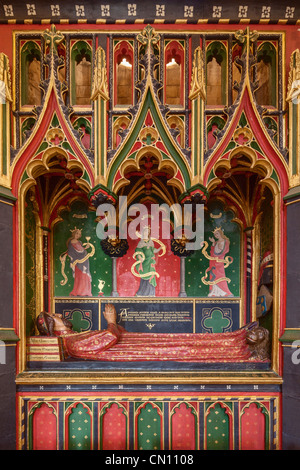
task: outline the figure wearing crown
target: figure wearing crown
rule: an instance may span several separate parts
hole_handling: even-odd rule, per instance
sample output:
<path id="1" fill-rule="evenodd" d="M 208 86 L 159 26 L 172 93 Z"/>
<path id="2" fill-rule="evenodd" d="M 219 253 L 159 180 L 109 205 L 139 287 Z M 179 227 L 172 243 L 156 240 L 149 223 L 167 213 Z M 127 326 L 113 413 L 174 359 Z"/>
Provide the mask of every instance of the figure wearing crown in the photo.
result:
<path id="1" fill-rule="evenodd" d="M 210 242 L 212 243 L 209 256 L 206 252 L 207 242 L 205 242 L 205 246 L 203 250 L 204 255 L 209 259 L 209 268 L 206 270 L 205 275 L 202 279 L 203 283 L 209 285 L 209 292 L 208 297 L 232 297 L 233 295 L 229 289 L 228 284 L 230 280 L 225 274 L 225 268 L 234 261 L 231 256 L 226 256 L 230 248 L 230 241 L 221 227 L 216 227 L 213 232 L 214 237 L 209 237 Z"/>
<path id="2" fill-rule="evenodd" d="M 60 256 L 60 260 L 62 264 L 62 273 L 64 274 L 64 267 L 67 255 L 70 259 L 70 265 L 73 272 L 74 284 L 73 289 L 70 293 L 70 296 L 92 296 L 91 288 L 92 280 L 89 265 L 89 257 L 93 255 L 94 251 L 94 246 L 89 241 L 90 237 L 86 237 L 88 243 L 82 243 L 80 239 L 82 235 L 82 230 L 75 227 L 71 232 L 71 236 L 67 243 L 67 251 Z M 64 276 L 65 280 L 61 282 L 62 285 L 67 282 L 67 278 Z M 88 253 L 86 249 L 91 247 L 92 251 Z"/>

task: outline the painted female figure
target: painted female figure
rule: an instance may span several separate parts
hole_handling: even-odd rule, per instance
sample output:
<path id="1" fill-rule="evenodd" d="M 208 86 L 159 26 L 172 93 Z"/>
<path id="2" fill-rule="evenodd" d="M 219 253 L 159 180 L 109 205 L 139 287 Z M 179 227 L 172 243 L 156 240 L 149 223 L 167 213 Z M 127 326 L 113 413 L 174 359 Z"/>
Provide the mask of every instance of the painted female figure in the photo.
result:
<path id="1" fill-rule="evenodd" d="M 225 276 L 225 268 L 233 261 L 231 257 L 226 256 L 229 251 L 230 243 L 229 239 L 225 235 L 222 228 L 218 227 L 213 232 L 215 238 L 211 237 L 209 239 L 212 243 L 210 252 L 210 256 L 206 254 L 206 247 L 203 251 L 205 255 L 209 260 L 209 267 L 206 271 L 205 276 L 201 279 L 204 283 L 209 285 L 209 292 L 208 297 L 234 297 L 228 287 L 228 283 L 231 280 Z M 208 273 L 210 277 L 209 281 L 206 280 Z"/>
<path id="2" fill-rule="evenodd" d="M 137 261 L 132 267 L 132 271 L 134 275 L 140 277 L 140 285 L 138 291 L 136 292 L 136 296 L 155 296 L 155 290 L 157 283 L 155 278 L 160 276 L 156 271 L 155 266 L 156 262 L 155 258 L 155 254 L 159 252 L 163 247 L 155 249 L 153 240 L 150 236 L 150 227 L 145 227 L 142 234 L 142 237 L 137 246 L 135 250 L 134 256 Z M 133 270 L 136 265 L 137 269 L 137 274 Z"/>
<path id="3" fill-rule="evenodd" d="M 69 240 L 67 244 L 67 251 L 60 258 L 62 263 L 64 263 L 67 255 L 70 259 L 70 265 L 72 269 L 73 273 L 74 283 L 73 289 L 70 293 L 70 296 L 92 296 L 91 287 L 91 277 L 89 265 L 89 257 L 93 254 L 87 252 L 86 248 L 90 247 L 94 248 L 89 242 L 83 244 L 80 240 L 82 233 L 80 229 L 75 228 L 72 232 L 72 236 Z"/>

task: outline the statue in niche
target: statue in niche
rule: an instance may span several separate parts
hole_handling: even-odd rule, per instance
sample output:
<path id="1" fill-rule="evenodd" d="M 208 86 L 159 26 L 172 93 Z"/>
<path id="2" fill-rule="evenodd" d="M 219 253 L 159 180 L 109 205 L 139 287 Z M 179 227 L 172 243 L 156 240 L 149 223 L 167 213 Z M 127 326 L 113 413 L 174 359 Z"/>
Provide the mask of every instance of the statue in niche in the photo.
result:
<path id="1" fill-rule="evenodd" d="M 62 274 L 64 278 L 60 285 L 65 285 L 68 280 L 64 270 L 67 255 L 70 259 L 70 265 L 73 271 L 74 285 L 72 290 L 69 295 L 72 296 L 92 296 L 91 288 L 92 284 L 92 279 L 89 264 L 89 258 L 95 254 L 95 248 L 89 241 L 91 237 L 86 237 L 88 243 L 82 243 L 80 239 L 82 235 L 82 231 L 76 227 L 71 232 L 72 236 L 67 243 L 67 251 L 60 256 L 60 260 L 62 265 Z M 86 249 L 90 247 L 93 249 L 88 253 Z"/>
<path id="2" fill-rule="evenodd" d="M 148 226 L 143 228 L 141 238 L 135 250 L 134 257 L 136 261 L 132 266 L 131 270 L 134 275 L 140 278 L 140 285 L 138 291 L 136 292 L 136 296 L 155 296 L 155 289 L 157 284 L 156 279 L 159 275 L 155 268 L 156 261 L 155 258 L 155 254 L 162 250 L 162 253 L 158 256 L 163 256 L 166 250 L 165 245 L 159 240 L 151 238 L 150 233 L 150 227 Z M 159 248 L 155 248 L 154 241 L 156 241 L 160 246 Z M 136 267 L 137 271 L 134 271 Z"/>
<path id="3" fill-rule="evenodd" d="M 33 105 L 41 105 L 41 90 L 39 87 L 41 79 L 41 71 L 40 62 L 35 56 L 28 66 L 28 88 L 27 93 L 28 103 L 26 104 Z"/>
<path id="4" fill-rule="evenodd" d="M 166 103 L 170 105 L 181 105 L 180 99 L 181 91 L 180 93 L 181 83 L 181 65 L 176 62 L 174 58 L 166 65 Z"/>
<path id="5" fill-rule="evenodd" d="M 81 105 L 86 105 L 90 104 L 91 90 L 91 62 L 84 56 L 80 62 L 76 66 L 75 74 L 76 80 L 76 104 Z"/>
<path id="6" fill-rule="evenodd" d="M 121 62 L 117 64 L 117 105 L 127 105 L 132 104 L 132 64 L 129 62 L 130 58 L 128 57 L 124 57 Z"/>
<path id="7" fill-rule="evenodd" d="M 209 285 L 209 292 L 208 297 L 233 297 L 233 295 L 229 289 L 228 284 L 231 280 L 225 275 L 225 269 L 233 262 L 233 258 L 229 256 L 226 256 L 230 248 L 230 241 L 221 227 L 217 227 L 213 232 L 215 238 L 209 237 L 210 242 L 212 243 L 209 256 L 207 253 L 208 242 L 204 242 L 204 246 L 202 251 L 206 258 L 209 259 L 209 266 L 205 272 L 205 276 L 202 278 L 202 282 L 207 285 Z"/>
<path id="8" fill-rule="evenodd" d="M 271 89 L 270 85 L 271 73 L 271 63 L 265 63 L 262 58 L 259 63 L 258 61 L 256 72 L 257 70 L 257 79 L 259 86 L 255 93 L 256 99 L 258 104 L 263 105 L 268 105 L 272 104 L 271 101 Z"/>
<path id="9" fill-rule="evenodd" d="M 211 61 L 207 63 L 207 105 L 222 105 L 222 74 L 221 65 L 217 61 L 213 56 Z"/>

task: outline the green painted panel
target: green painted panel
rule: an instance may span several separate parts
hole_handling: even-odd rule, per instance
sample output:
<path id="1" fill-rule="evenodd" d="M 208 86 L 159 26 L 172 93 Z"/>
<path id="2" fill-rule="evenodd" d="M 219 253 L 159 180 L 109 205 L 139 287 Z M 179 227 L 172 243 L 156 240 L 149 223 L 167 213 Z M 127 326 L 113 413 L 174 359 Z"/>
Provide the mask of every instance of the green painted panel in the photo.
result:
<path id="1" fill-rule="evenodd" d="M 240 263 L 241 235 L 239 226 L 233 221 L 234 215 L 232 211 L 225 211 L 223 204 L 219 201 L 215 200 L 208 203 L 208 209 L 205 214 L 204 231 L 204 239 L 207 243 L 206 255 L 203 249 L 197 250 L 191 256 L 187 257 L 185 262 L 186 268 L 186 291 L 188 296 L 197 297 L 205 297 L 214 295 L 221 298 L 221 292 L 218 288 L 225 292 L 226 283 L 228 289 L 226 297 L 229 291 L 233 297 L 240 297 Z M 224 259 L 228 256 L 229 266 L 221 270 L 221 268 L 226 265 L 221 261 L 214 264 L 207 256 L 217 257 L 211 255 L 212 245 L 212 240 L 216 240 L 216 233 L 213 232 L 217 227 L 221 227 L 224 235 L 228 239 L 223 242 L 224 246 L 227 244 L 229 250 Z M 228 281 L 220 281 L 219 279 L 225 276 Z M 222 260 L 222 252 L 217 256 Z M 205 282 L 214 282 L 211 286 Z M 215 251 L 218 251 L 216 246 Z"/>
<path id="2" fill-rule="evenodd" d="M 91 450 L 91 417 L 87 408 L 83 404 L 79 403 L 76 407 L 73 408 L 71 413 L 68 418 L 68 428 L 69 432 L 68 439 L 68 450 Z"/>
<path id="3" fill-rule="evenodd" d="M 242 113 L 239 121 L 239 126 L 241 127 L 245 127 L 247 124 L 247 119 L 244 113 Z"/>
<path id="4" fill-rule="evenodd" d="M 250 144 L 251 147 L 262 154 L 263 156 L 264 154 L 260 147 L 256 141 L 252 141 Z"/>
<path id="5" fill-rule="evenodd" d="M 223 408 L 220 403 L 216 403 L 210 410 L 208 414 L 206 424 L 206 428 L 207 450 L 229 450 L 230 441 L 229 430 L 229 417 L 226 412 L 226 408 Z"/>
<path id="6" fill-rule="evenodd" d="M 48 148 L 48 144 L 45 140 L 44 143 L 43 141 L 39 148 L 35 154 L 35 156 L 44 151 Z"/>
<path id="7" fill-rule="evenodd" d="M 98 289 L 99 280 L 104 280 L 105 284 L 102 291 L 104 295 L 110 295 L 112 283 L 111 272 L 111 258 L 104 254 L 100 244 L 100 240 L 96 234 L 96 230 L 97 224 L 95 211 L 89 211 L 86 204 L 81 201 L 77 201 L 72 204 L 70 211 L 66 210 L 61 214 L 62 220 L 55 225 L 53 232 L 54 239 L 53 244 L 54 270 L 54 288 L 55 296 L 59 296 L 68 297 L 72 291 L 74 283 L 73 272 L 70 265 L 70 257 L 66 256 L 64 272 L 67 279 L 67 283 L 63 285 L 64 279 L 62 272 L 62 263 L 59 257 L 67 251 L 68 242 L 72 236 L 71 231 L 78 227 L 82 232 L 80 242 L 83 244 L 87 242 L 86 237 L 90 237 L 89 243 L 95 248 L 94 255 L 88 258 L 88 265 L 92 281 L 91 282 L 92 296 L 99 296 L 99 287 Z M 92 253 L 93 247 L 86 247 L 86 253 Z"/>
<path id="8" fill-rule="evenodd" d="M 236 143 L 234 141 L 230 141 L 223 154 L 223 155 L 227 153 L 229 151 L 235 148 L 236 147 Z"/>
<path id="9" fill-rule="evenodd" d="M 58 127 L 60 124 L 57 116 L 56 113 L 54 113 L 51 124 L 52 127 Z"/>
<path id="10" fill-rule="evenodd" d="M 76 156 L 76 155 L 72 148 L 68 142 L 63 142 L 62 145 L 63 148 L 71 153 L 75 156 Z"/>
<path id="11" fill-rule="evenodd" d="M 152 405 L 151 403 L 147 403 L 140 411 L 138 417 L 137 426 L 137 430 L 138 450 L 157 450 L 161 449 L 161 417 L 159 413 L 157 408 Z"/>

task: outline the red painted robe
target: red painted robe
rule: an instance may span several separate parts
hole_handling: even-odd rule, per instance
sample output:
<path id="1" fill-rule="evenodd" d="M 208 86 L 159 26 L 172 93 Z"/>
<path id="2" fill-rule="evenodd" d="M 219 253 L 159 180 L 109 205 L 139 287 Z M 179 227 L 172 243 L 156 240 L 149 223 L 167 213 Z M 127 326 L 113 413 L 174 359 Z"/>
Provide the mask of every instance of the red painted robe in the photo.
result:
<path id="1" fill-rule="evenodd" d="M 79 359 L 106 361 L 168 361 L 191 362 L 240 362 L 250 360 L 251 353 L 246 341 L 247 329 L 242 329 L 227 333 L 188 334 L 134 333 L 126 332 L 123 328 L 109 323 L 107 330 L 99 331 L 92 331 L 67 335 L 61 337 L 64 358 L 71 357 Z"/>
<path id="2" fill-rule="evenodd" d="M 211 247 L 210 257 L 218 258 L 214 260 L 210 260 L 209 270 L 211 276 L 211 280 L 216 281 L 220 279 L 224 279 L 216 283 L 217 287 L 222 290 L 222 295 L 219 294 L 215 295 L 214 292 L 214 285 L 210 285 L 209 288 L 210 293 L 209 296 L 228 296 L 232 297 L 233 295 L 230 290 L 229 290 L 225 272 L 224 263 L 222 262 L 229 251 L 229 242 L 230 241 L 226 240 L 222 252 L 217 252 L 216 245 Z"/>
<path id="3" fill-rule="evenodd" d="M 80 241 L 78 241 L 75 243 L 69 242 L 68 249 L 68 254 L 71 260 L 71 264 L 77 261 L 73 269 L 74 284 L 73 289 L 70 293 L 70 296 L 92 296 L 91 287 L 91 276 L 89 268 L 89 263 L 88 259 L 83 262 L 82 263 L 82 259 L 86 257 L 87 252 Z"/>

